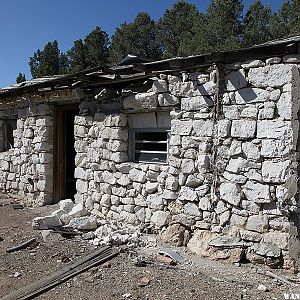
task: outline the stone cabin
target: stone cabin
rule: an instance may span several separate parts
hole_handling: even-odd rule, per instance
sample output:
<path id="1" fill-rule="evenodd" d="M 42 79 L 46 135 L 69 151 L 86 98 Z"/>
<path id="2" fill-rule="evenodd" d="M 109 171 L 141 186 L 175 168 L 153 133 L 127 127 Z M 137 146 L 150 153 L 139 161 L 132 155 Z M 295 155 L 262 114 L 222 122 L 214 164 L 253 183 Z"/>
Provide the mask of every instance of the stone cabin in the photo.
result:
<path id="1" fill-rule="evenodd" d="M 0 90 L 0 192 L 21 196 L 28 204 L 47 205 L 68 198 L 82 204 L 89 213 L 138 225 L 144 225 L 159 229 L 170 239 L 174 238 L 179 246 L 182 242 L 178 235 L 190 235 L 188 247 L 198 254 L 214 258 L 245 259 L 274 266 L 297 268 L 300 260 L 298 191 L 299 165 L 299 137 L 300 35 L 240 50 L 143 63 L 137 62 L 127 65 L 108 68 L 98 68 L 75 74 L 33 80 Z"/>

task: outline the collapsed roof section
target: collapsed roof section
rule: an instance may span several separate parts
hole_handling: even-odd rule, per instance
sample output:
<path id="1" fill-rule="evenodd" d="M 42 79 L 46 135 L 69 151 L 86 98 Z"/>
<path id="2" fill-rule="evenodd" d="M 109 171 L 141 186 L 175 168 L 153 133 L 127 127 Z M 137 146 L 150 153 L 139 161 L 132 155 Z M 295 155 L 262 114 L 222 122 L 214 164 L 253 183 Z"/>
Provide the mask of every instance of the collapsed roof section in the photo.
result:
<path id="1" fill-rule="evenodd" d="M 72 74 L 66 75 L 58 75 L 30 80 L 24 82 L 0 89 L 0 98 L 1 102 L 11 101 L 15 97 L 20 97 L 24 94 L 32 92 L 44 92 L 53 90 L 70 89 L 77 87 L 87 90 L 94 88 L 106 86 L 114 86 L 120 84 L 138 80 L 146 79 L 154 76 L 158 73 L 172 73 L 178 71 L 190 70 L 203 67 L 204 68 L 216 63 L 224 64 L 251 59 L 262 59 L 268 57 L 299 53 L 300 34 L 292 36 L 275 40 L 258 45 L 252 47 L 234 50 L 186 57 L 180 57 L 150 62 L 143 62 L 139 61 L 126 65 L 120 65 L 112 67 L 98 67 Z"/>

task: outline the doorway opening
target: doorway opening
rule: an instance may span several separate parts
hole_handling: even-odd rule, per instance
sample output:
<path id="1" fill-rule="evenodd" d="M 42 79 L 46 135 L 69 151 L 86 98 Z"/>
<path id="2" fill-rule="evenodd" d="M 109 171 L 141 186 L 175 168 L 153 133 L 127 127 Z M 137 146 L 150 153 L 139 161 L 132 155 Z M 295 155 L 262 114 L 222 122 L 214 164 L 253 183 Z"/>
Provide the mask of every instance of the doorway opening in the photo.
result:
<path id="1" fill-rule="evenodd" d="M 63 199 L 74 199 L 74 195 L 76 194 L 76 181 L 74 176 L 75 168 L 75 160 L 76 152 L 74 146 L 75 142 L 74 131 L 74 122 L 75 116 L 79 114 L 78 106 L 58 106 L 56 110 L 56 122 L 55 155 L 55 191 L 54 191 L 56 203 Z"/>

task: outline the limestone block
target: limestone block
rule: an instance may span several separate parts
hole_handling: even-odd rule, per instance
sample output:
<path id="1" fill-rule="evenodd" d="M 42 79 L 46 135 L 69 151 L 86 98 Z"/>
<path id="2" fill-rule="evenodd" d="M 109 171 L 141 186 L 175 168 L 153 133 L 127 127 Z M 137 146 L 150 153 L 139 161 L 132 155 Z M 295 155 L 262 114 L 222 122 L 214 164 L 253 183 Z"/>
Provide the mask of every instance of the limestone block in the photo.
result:
<path id="1" fill-rule="evenodd" d="M 286 63 L 299 63 L 300 61 L 300 55 L 298 54 L 289 54 L 291 55 L 287 55 L 283 57 L 283 62 Z"/>
<path id="2" fill-rule="evenodd" d="M 267 119 L 273 119 L 275 114 L 275 103 L 273 102 L 265 102 L 263 108 L 259 110 L 259 114 L 258 117 L 260 120 Z"/>
<path id="3" fill-rule="evenodd" d="M 149 194 L 146 199 L 146 202 L 148 206 L 151 210 L 163 210 L 164 206 L 163 204 L 163 200 L 161 196 L 162 195 L 153 194 Z"/>
<path id="4" fill-rule="evenodd" d="M 67 226 L 75 229 L 84 230 L 93 230 L 97 228 L 97 221 L 96 216 L 92 215 L 94 216 L 87 216 L 75 218 L 71 220 Z"/>
<path id="5" fill-rule="evenodd" d="M 280 250 L 275 244 L 271 243 L 261 243 L 259 244 L 255 244 L 248 250 L 252 251 L 251 250 L 255 252 L 257 254 L 261 256 L 270 257 L 279 257 L 281 256 L 281 252 Z"/>
<path id="6" fill-rule="evenodd" d="M 197 193 L 198 197 L 202 197 L 206 195 L 210 190 L 210 185 L 208 184 L 202 184 L 202 185 L 198 187 L 195 189 Z"/>
<path id="7" fill-rule="evenodd" d="M 144 183 L 146 180 L 145 172 L 142 171 L 137 169 L 131 169 L 128 176 L 130 180 L 137 182 Z"/>
<path id="8" fill-rule="evenodd" d="M 262 120 L 257 122 L 257 138 L 265 138 L 282 139 L 283 136 L 287 139 L 288 139 L 292 137 L 292 129 L 290 124 L 291 123 L 287 121 L 275 120 Z"/>
<path id="9" fill-rule="evenodd" d="M 179 184 L 178 182 L 178 178 L 177 178 L 173 176 L 168 176 L 166 179 L 165 183 L 165 187 L 166 189 L 176 191 L 178 188 Z"/>
<path id="10" fill-rule="evenodd" d="M 197 205 L 194 203 L 189 202 L 185 204 L 183 208 L 183 213 L 188 216 L 199 217 L 201 216 L 200 212 Z"/>
<path id="11" fill-rule="evenodd" d="M 237 104 L 240 104 L 255 103 L 268 101 L 270 97 L 270 93 L 267 91 L 263 89 L 255 88 L 245 88 L 240 90 L 235 93 L 235 99 Z"/>
<path id="12" fill-rule="evenodd" d="M 267 203 L 271 202 L 270 194 L 270 190 L 268 185 L 266 185 L 258 183 L 252 181 L 248 181 L 242 189 L 243 192 L 248 200 L 252 201 L 256 203 Z"/>
<path id="13" fill-rule="evenodd" d="M 260 242 L 262 238 L 262 235 L 256 232 L 246 230 L 242 229 L 240 231 L 241 238 L 246 241 L 256 242 Z"/>
<path id="14" fill-rule="evenodd" d="M 209 198 L 207 197 L 201 197 L 199 200 L 199 208 L 204 211 L 210 211 L 212 207 L 211 206 L 211 202 Z"/>
<path id="15" fill-rule="evenodd" d="M 117 153 L 112 153 L 111 158 L 112 161 L 116 163 L 120 163 L 128 161 L 128 156 L 127 152 L 115 152 Z"/>
<path id="16" fill-rule="evenodd" d="M 284 139 L 280 140 L 268 139 L 263 139 L 262 141 L 261 154 L 264 157 L 271 158 L 280 157 L 284 157 L 288 155 L 290 153 L 291 149 L 291 145 L 290 145 L 288 140 Z"/>
<path id="17" fill-rule="evenodd" d="M 232 123 L 231 129 L 231 133 L 232 137 L 243 138 L 253 138 L 255 137 L 256 125 L 256 121 L 248 120 L 233 120 Z"/>
<path id="18" fill-rule="evenodd" d="M 103 171 L 102 174 L 103 181 L 106 183 L 113 185 L 115 184 L 117 180 L 113 173 L 107 171 Z"/>
<path id="19" fill-rule="evenodd" d="M 203 180 L 196 177 L 192 174 L 188 175 L 188 176 L 186 180 L 185 185 L 192 188 L 196 188 L 198 187 L 202 184 Z"/>
<path id="20" fill-rule="evenodd" d="M 125 187 L 129 185 L 130 183 L 130 179 L 129 179 L 127 174 L 122 174 L 121 176 L 117 181 L 118 184 Z"/>
<path id="21" fill-rule="evenodd" d="M 168 84 L 166 80 L 156 79 L 158 80 L 154 80 L 152 86 L 152 91 L 155 93 L 164 93 L 168 92 Z"/>
<path id="22" fill-rule="evenodd" d="M 219 120 L 217 124 L 218 132 L 218 136 L 224 138 L 228 137 L 228 136 L 230 132 L 231 122 L 230 120 L 222 119 L 224 120 Z"/>
<path id="23" fill-rule="evenodd" d="M 123 221 L 128 224 L 138 224 L 139 222 L 139 221 L 136 215 L 123 210 L 122 212 L 121 210 L 120 217 L 120 221 Z"/>
<path id="24" fill-rule="evenodd" d="M 219 222 L 220 226 L 223 226 L 228 223 L 231 215 L 231 212 L 228 210 L 225 211 L 221 214 L 219 216 Z"/>
<path id="25" fill-rule="evenodd" d="M 163 199 L 170 200 L 176 200 L 178 197 L 178 193 L 176 193 L 176 192 L 165 189 L 163 192 L 162 197 Z"/>
<path id="26" fill-rule="evenodd" d="M 281 58 L 279 57 L 274 57 L 266 59 L 266 65 L 277 64 L 281 62 Z"/>
<path id="27" fill-rule="evenodd" d="M 99 132 L 101 138 L 106 139 L 113 139 L 117 140 L 126 141 L 128 140 L 128 131 L 122 128 L 115 128 L 107 127 L 101 131 L 100 130 L 100 134 Z"/>
<path id="28" fill-rule="evenodd" d="M 227 106 L 224 106 L 223 109 L 224 114 L 225 118 L 231 120 L 240 119 L 240 114 L 239 107 L 236 105 L 231 105 Z"/>
<path id="29" fill-rule="evenodd" d="M 286 120 L 290 120 L 297 117 L 297 114 L 299 110 L 299 100 L 295 98 L 293 98 L 291 93 L 289 92 L 285 92 L 283 93 L 282 93 L 277 103 L 277 108 L 279 116 Z"/>
<path id="30" fill-rule="evenodd" d="M 182 110 L 191 111 L 197 111 L 203 108 L 206 108 L 214 106 L 214 103 L 210 96 L 197 96 L 196 97 L 182 98 L 181 101 L 181 108 Z"/>
<path id="31" fill-rule="evenodd" d="M 159 227 L 159 228 L 164 226 L 168 224 L 171 220 L 171 216 L 169 212 L 165 211 L 155 211 L 150 219 L 152 223 L 154 223 L 155 226 Z"/>
<path id="32" fill-rule="evenodd" d="M 262 165 L 262 175 L 264 182 L 280 183 L 284 183 L 288 179 L 290 172 L 290 163 L 292 163 L 288 160 L 280 162 L 267 161 L 264 161 Z"/>
<path id="33" fill-rule="evenodd" d="M 213 134 L 213 121 L 211 120 L 197 120 L 193 121 L 193 128 L 195 132 L 196 136 L 207 137 L 211 137 Z"/>
<path id="34" fill-rule="evenodd" d="M 76 190 L 81 192 L 82 193 L 87 193 L 88 191 L 88 183 L 89 182 L 78 179 L 76 182 Z"/>
<path id="35" fill-rule="evenodd" d="M 158 182 L 147 182 L 145 188 L 146 192 L 150 194 L 153 193 L 157 192 L 158 188 L 158 184 L 159 186 Z"/>
<path id="36" fill-rule="evenodd" d="M 288 250 L 289 233 L 275 232 L 269 232 L 265 234 L 264 235 L 262 241 L 263 243 L 267 243 L 274 244 L 280 249 L 284 250 Z"/>
<path id="37" fill-rule="evenodd" d="M 248 60 L 243 62 L 242 61 L 241 67 L 244 69 L 248 69 L 252 68 L 261 67 L 265 66 L 265 63 L 263 61 L 259 60 Z"/>
<path id="38" fill-rule="evenodd" d="M 257 117 L 258 111 L 257 107 L 250 105 L 252 106 L 248 106 L 244 108 L 241 112 L 240 116 L 243 118 L 249 118 L 256 119 Z"/>
<path id="39" fill-rule="evenodd" d="M 230 156 L 238 155 L 242 153 L 242 143 L 241 141 L 233 140 L 230 146 L 229 153 L 230 151 Z"/>
<path id="40" fill-rule="evenodd" d="M 251 231 L 255 231 L 261 233 L 263 233 L 267 231 L 269 227 L 268 221 L 268 217 L 265 215 L 251 215 L 253 216 L 249 216 L 248 221 L 247 219 L 246 229 Z"/>
<path id="41" fill-rule="evenodd" d="M 242 149 L 247 158 L 247 159 L 254 160 L 259 160 L 260 158 L 260 149 L 257 145 L 252 142 L 244 142 L 246 143 L 242 143 Z"/>
<path id="42" fill-rule="evenodd" d="M 48 216 L 42 217 L 37 217 L 33 219 L 32 224 L 32 228 L 36 230 L 44 230 L 53 229 L 58 226 L 62 225 L 62 224 L 58 216 L 56 215 L 52 215 Z"/>
<path id="43" fill-rule="evenodd" d="M 178 198 L 179 200 L 190 201 L 198 201 L 198 199 L 197 192 L 193 189 L 188 187 L 182 186 L 179 193 Z M 165 198 L 165 195 L 162 196 Z"/>
<path id="44" fill-rule="evenodd" d="M 264 67 L 256 68 L 250 68 L 248 75 L 249 81 L 253 86 L 265 88 L 268 87 L 279 87 L 284 85 L 284 84 L 292 82 L 295 76 L 299 76 L 297 68 L 295 65 L 279 64 L 275 64 L 273 65 L 269 65 Z"/>
<path id="45" fill-rule="evenodd" d="M 174 106 L 179 105 L 180 102 L 179 97 L 172 95 L 168 93 L 163 93 L 158 95 L 158 102 L 160 106 Z"/>
<path id="46" fill-rule="evenodd" d="M 123 187 L 119 187 L 113 186 L 111 188 L 112 194 L 113 194 L 120 197 L 125 197 L 126 195 L 127 189 Z"/>
<path id="47" fill-rule="evenodd" d="M 172 224 L 161 234 L 161 238 L 164 243 L 167 243 L 174 246 L 183 246 L 184 236 L 186 228 L 180 224 Z"/>
<path id="48" fill-rule="evenodd" d="M 220 186 L 220 197 L 225 201 L 233 205 L 238 206 L 241 200 L 241 193 L 239 188 L 236 184 L 232 183 L 222 183 Z"/>
<path id="49" fill-rule="evenodd" d="M 243 176 L 245 175 L 236 174 L 225 171 L 223 173 L 224 178 L 231 182 L 240 184 L 244 184 L 247 180 L 247 177 Z"/>
<path id="50" fill-rule="evenodd" d="M 70 199 L 63 199 L 65 200 L 60 200 L 59 202 L 59 206 L 61 210 L 65 211 L 65 213 L 69 213 L 73 208 L 74 206 L 74 202 Z"/>
<path id="51" fill-rule="evenodd" d="M 234 71 L 233 71 L 226 75 L 225 78 L 226 87 L 227 91 L 233 91 L 246 87 L 247 83 L 244 70 L 240 69 L 242 70 Z"/>
<path id="52" fill-rule="evenodd" d="M 193 173 L 195 171 L 195 167 L 194 160 L 190 159 L 183 159 L 181 165 L 181 169 L 182 173 L 187 174 Z"/>
<path id="53" fill-rule="evenodd" d="M 204 170 L 209 170 L 211 167 L 211 160 L 209 156 L 207 155 L 199 154 L 197 158 L 197 169 L 198 167 L 199 171 Z"/>
<path id="54" fill-rule="evenodd" d="M 246 224 L 247 220 L 247 217 L 241 216 L 233 213 L 231 216 L 230 221 L 230 225 L 233 226 L 242 227 Z"/>
<path id="55" fill-rule="evenodd" d="M 100 202 L 100 205 L 106 207 L 110 207 L 111 205 L 111 196 L 107 194 L 103 194 L 105 195 L 102 195 Z"/>
<path id="56" fill-rule="evenodd" d="M 135 95 L 131 95 L 123 99 L 123 105 L 125 109 L 151 109 L 156 108 L 158 103 L 157 100 L 157 94 L 154 92 L 149 92 L 147 93 L 139 93 Z"/>
<path id="57" fill-rule="evenodd" d="M 176 135 L 176 134 L 181 136 L 182 135 L 189 135 L 192 129 L 193 123 L 192 121 L 186 121 L 176 120 L 172 120 L 171 123 L 171 133 Z"/>

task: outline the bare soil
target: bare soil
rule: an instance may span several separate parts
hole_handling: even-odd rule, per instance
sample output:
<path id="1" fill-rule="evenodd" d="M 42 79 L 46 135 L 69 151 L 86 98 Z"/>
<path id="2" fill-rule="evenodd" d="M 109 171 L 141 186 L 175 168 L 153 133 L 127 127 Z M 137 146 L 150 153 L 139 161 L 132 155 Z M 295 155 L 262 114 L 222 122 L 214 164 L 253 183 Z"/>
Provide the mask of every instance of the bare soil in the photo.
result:
<path id="1" fill-rule="evenodd" d="M 285 284 L 266 276 L 256 273 L 257 269 L 262 267 L 249 264 L 235 265 L 224 262 L 218 262 L 202 259 L 187 252 L 184 248 L 178 249 L 185 262 L 170 267 L 160 264 L 156 258 L 158 246 L 135 249 L 131 258 L 127 250 L 110 261 L 110 267 L 104 266 L 95 267 L 73 278 L 51 290 L 35 298 L 38 299 L 53 299 L 80 300 L 90 299 L 94 300 L 123 299 L 153 299 L 157 300 L 166 299 L 200 300 L 213 299 L 285 299 L 284 293 L 300 293 L 299 287 Z M 18 288 L 31 283 L 52 272 L 58 270 L 62 265 L 69 264 L 74 260 L 95 250 L 94 246 L 78 237 L 66 239 L 56 234 L 52 234 L 45 243 L 40 232 L 32 230 L 31 222 L 34 217 L 46 215 L 55 210 L 56 206 L 40 207 L 36 208 L 26 207 L 16 210 L 11 205 L 12 199 L 2 196 L 0 200 L 0 298 Z M 35 247 L 11 253 L 5 253 L 6 249 L 28 240 L 35 236 L 40 243 Z M 299 280 L 296 274 L 283 270 L 273 270 L 264 268 L 283 278 Z M 141 256 L 145 257 L 146 266 L 142 267 L 137 266 L 133 263 L 132 257 Z M 143 287 L 138 284 L 143 276 L 151 281 Z M 265 285 L 268 291 L 261 291 L 256 288 L 261 284 Z M 149 239 L 156 239 L 153 235 Z"/>

